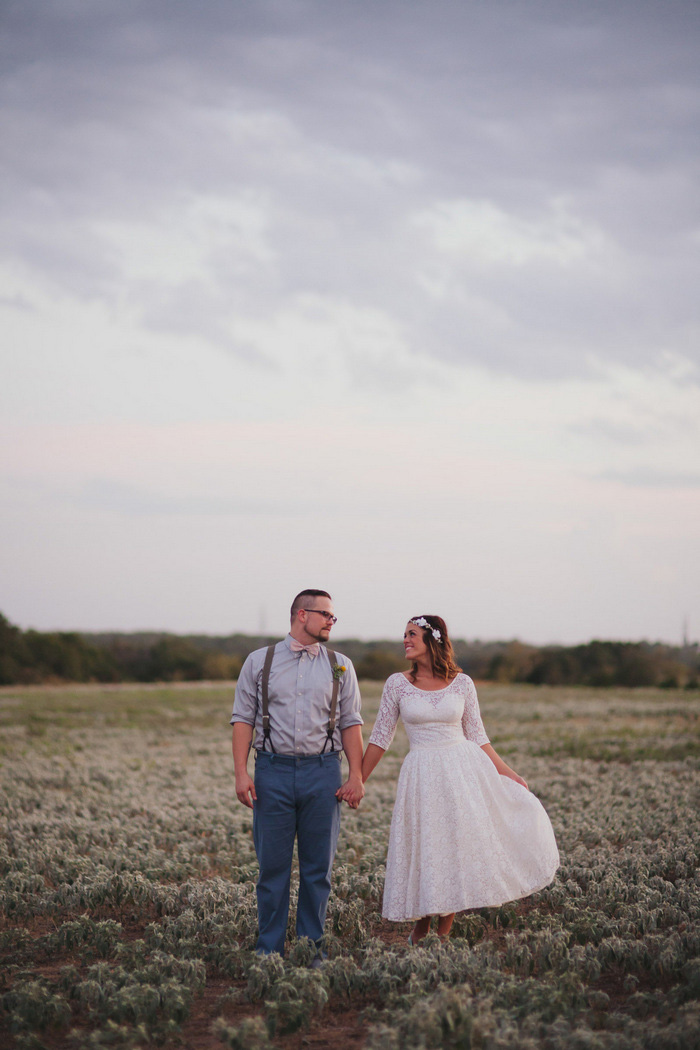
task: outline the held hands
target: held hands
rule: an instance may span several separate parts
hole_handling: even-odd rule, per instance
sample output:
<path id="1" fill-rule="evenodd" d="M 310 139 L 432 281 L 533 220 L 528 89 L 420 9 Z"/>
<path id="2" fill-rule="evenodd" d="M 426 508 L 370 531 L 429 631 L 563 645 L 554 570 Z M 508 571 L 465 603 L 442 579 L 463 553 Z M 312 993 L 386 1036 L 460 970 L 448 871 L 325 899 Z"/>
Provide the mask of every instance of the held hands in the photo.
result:
<path id="1" fill-rule="evenodd" d="M 357 809 L 365 793 L 365 789 L 360 775 L 350 776 L 336 792 L 337 800 L 347 802 L 350 808 Z M 253 809 L 253 802 L 258 801 L 253 780 L 246 772 L 244 776 L 236 779 L 236 793 L 239 801 L 249 808 Z M 527 782 L 513 770 L 509 768 L 502 772 L 529 791 Z"/>
<path id="2" fill-rule="evenodd" d="M 359 774 L 350 775 L 343 785 L 337 790 L 336 795 L 339 801 L 346 801 L 350 808 L 357 809 L 361 800 L 365 793 L 364 785 Z"/>
<path id="3" fill-rule="evenodd" d="M 346 781 L 336 792 L 337 800 L 347 802 L 350 808 L 357 809 L 365 793 L 364 785 L 360 776 L 349 776 Z M 253 809 L 253 802 L 257 801 L 257 797 L 253 779 L 246 773 L 236 779 L 236 794 L 239 801 L 249 808 Z"/>
<path id="4" fill-rule="evenodd" d="M 246 771 L 242 776 L 236 778 L 236 793 L 239 801 L 249 808 L 253 809 L 253 802 L 257 800 L 254 782 Z"/>

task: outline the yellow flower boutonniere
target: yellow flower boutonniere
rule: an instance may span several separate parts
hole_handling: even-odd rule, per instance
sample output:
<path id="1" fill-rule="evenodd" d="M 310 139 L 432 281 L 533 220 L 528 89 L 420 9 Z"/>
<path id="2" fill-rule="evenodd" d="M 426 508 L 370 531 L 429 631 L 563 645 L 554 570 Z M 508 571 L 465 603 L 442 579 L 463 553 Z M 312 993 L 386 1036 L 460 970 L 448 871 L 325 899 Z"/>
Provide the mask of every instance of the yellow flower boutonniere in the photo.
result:
<path id="1" fill-rule="evenodd" d="M 345 665 L 341 665 L 336 663 L 333 667 L 332 672 L 335 680 L 340 681 L 347 668 Z"/>

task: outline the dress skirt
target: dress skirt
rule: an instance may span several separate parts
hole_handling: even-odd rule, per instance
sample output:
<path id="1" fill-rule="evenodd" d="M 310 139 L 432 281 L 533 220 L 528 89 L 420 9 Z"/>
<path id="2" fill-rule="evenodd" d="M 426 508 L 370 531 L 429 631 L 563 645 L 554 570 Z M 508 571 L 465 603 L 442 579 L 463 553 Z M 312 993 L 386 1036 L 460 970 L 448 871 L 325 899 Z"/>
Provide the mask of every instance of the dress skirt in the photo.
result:
<path id="1" fill-rule="evenodd" d="M 549 817 L 536 796 L 513 780 L 500 775 L 490 759 L 477 744 L 463 738 L 446 747 L 414 747 L 405 759 L 400 773 L 390 835 L 382 915 L 389 920 L 405 920 L 481 907 L 495 906 L 527 896 L 551 883 L 560 860 Z"/>

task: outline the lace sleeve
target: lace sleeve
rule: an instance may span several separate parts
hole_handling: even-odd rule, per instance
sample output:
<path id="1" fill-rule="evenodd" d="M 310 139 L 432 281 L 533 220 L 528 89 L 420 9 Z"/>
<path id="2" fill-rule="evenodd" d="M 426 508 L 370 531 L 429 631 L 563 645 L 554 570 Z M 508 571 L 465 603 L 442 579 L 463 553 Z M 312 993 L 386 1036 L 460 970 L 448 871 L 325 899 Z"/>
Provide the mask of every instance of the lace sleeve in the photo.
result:
<path id="1" fill-rule="evenodd" d="M 376 720 L 369 741 L 385 750 L 390 746 L 394 736 L 399 715 L 399 698 L 398 691 L 395 687 L 394 676 L 390 676 L 385 684 Z"/>
<path id="2" fill-rule="evenodd" d="M 465 698 L 464 711 L 462 717 L 462 726 L 465 737 L 469 740 L 476 743 L 480 746 L 489 742 L 489 738 L 485 731 L 481 717 L 476 689 L 472 680 L 464 674 Z"/>

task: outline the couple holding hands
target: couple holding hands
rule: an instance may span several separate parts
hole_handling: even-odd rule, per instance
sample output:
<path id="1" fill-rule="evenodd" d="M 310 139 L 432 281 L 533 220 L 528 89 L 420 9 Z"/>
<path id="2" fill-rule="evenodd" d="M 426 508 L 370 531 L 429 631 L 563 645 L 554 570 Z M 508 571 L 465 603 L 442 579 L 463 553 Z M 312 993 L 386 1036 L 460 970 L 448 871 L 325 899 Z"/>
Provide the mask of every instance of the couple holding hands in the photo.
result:
<path id="1" fill-rule="evenodd" d="M 494 906 L 529 895 L 551 883 L 560 860 L 549 817 L 524 780 L 497 755 L 484 731 L 474 683 L 456 664 L 447 628 L 441 617 L 424 615 L 409 619 L 403 637 L 410 670 L 388 677 L 375 724 L 363 756 L 359 689 L 354 669 L 347 658 L 325 646 L 336 619 L 329 593 L 310 588 L 297 595 L 292 605 L 290 632 L 284 640 L 249 654 L 239 675 L 231 720 L 237 798 L 253 810 L 253 837 L 260 870 L 257 887 L 259 933 L 256 949 L 261 954 L 285 951 L 293 848 L 297 840 L 300 879 L 296 926 L 297 935 L 321 944 L 343 800 L 356 809 L 364 794 L 364 784 L 391 743 L 400 715 L 408 735 L 411 748 L 401 767 L 390 831 L 382 914 L 387 920 L 415 922 L 408 941 L 414 945 L 428 933 L 432 915 L 437 917 L 437 934 L 446 939 L 457 911 Z M 256 749 L 255 778 L 248 776 L 247 761 L 251 745 Z M 341 784 L 341 753 L 348 759 L 349 777 Z"/>

